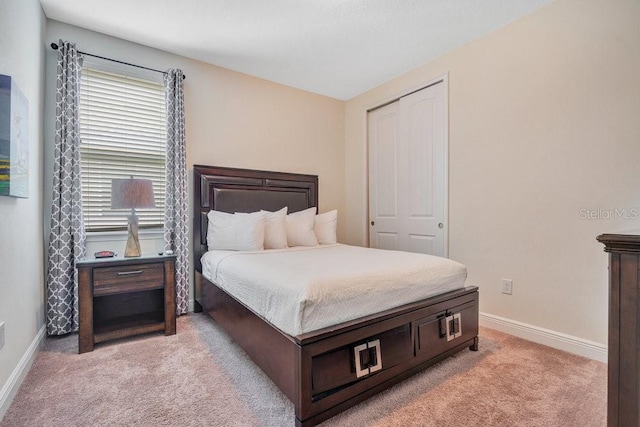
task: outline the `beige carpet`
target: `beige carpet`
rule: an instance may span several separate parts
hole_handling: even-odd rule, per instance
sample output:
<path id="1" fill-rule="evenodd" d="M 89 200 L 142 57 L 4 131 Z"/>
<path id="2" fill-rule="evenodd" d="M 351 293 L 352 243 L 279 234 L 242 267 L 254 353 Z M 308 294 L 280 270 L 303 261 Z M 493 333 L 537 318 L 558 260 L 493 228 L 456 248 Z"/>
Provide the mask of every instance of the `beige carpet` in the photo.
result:
<path id="1" fill-rule="evenodd" d="M 192 314 L 178 319 L 178 334 L 174 336 L 150 335 L 97 346 L 94 352 L 77 355 L 77 336 L 48 339 L 2 422 L 2 426 L 294 426 L 293 406 L 246 356 L 207 316 Z M 323 426 L 573 426 L 580 427 L 606 425 L 606 365 L 535 344 L 491 330 L 481 329 L 480 352 L 464 351 L 349 410 L 325 422 Z"/>

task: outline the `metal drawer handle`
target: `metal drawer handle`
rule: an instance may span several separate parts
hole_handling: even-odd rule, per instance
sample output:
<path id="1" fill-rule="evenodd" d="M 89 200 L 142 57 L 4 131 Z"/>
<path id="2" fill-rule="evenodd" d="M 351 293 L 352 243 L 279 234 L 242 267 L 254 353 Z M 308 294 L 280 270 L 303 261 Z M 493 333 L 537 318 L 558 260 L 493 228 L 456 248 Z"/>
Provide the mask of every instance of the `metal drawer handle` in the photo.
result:
<path id="1" fill-rule="evenodd" d="M 136 271 L 130 271 L 120 272 L 116 273 L 120 276 L 131 275 L 139 274 L 143 273 L 143 270 L 134 270 Z"/>
<path id="2" fill-rule="evenodd" d="M 446 326 L 446 332 L 447 342 L 459 337 L 462 336 L 462 326 L 461 313 L 456 313 L 445 318 Z"/>
<path id="3" fill-rule="evenodd" d="M 356 377 L 359 378 L 370 374 L 382 369 L 382 359 L 380 345 L 380 340 L 375 340 L 360 345 L 353 348 L 355 361 Z M 366 361 L 362 359 L 368 359 Z"/>

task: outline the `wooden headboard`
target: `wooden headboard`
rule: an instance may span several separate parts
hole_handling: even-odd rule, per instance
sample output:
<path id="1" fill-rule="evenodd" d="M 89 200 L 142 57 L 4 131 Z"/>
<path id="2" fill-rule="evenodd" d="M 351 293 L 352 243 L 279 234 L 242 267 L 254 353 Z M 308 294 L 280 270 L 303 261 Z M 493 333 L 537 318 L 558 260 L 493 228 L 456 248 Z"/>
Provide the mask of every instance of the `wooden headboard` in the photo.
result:
<path id="1" fill-rule="evenodd" d="M 317 206 L 318 202 L 318 176 L 290 173 L 194 165 L 194 213 L 193 217 L 194 225 L 193 229 L 194 261 L 196 271 L 201 272 L 200 258 L 207 250 L 206 234 L 207 230 L 207 214 L 211 209 L 230 213 L 237 212 L 254 212 L 262 209 L 272 211 L 288 206 L 288 212 L 294 212 Z"/>

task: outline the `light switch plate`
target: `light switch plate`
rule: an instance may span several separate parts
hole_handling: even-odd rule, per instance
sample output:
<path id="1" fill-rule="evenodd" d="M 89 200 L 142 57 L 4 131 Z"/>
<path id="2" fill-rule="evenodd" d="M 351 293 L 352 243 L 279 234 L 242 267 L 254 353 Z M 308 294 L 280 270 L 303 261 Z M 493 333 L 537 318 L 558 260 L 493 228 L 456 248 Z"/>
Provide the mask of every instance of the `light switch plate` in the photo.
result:
<path id="1" fill-rule="evenodd" d="M 509 279 L 502 279 L 502 288 L 501 290 L 502 294 L 512 295 L 513 280 Z"/>
<path id="2" fill-rule="evenodd" d="M 5 322 L 0 322 L 0 348 L 1 350 L 4 346 L 5 342 L 4 323 Z"/>

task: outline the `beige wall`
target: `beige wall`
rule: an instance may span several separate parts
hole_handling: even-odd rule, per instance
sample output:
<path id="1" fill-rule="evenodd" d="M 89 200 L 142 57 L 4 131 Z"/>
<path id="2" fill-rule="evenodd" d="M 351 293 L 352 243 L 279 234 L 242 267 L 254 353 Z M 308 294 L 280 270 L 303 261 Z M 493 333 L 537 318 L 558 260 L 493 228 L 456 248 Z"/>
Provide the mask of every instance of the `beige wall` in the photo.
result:
<path id="1" fill-rule="evenodd" d="M 607 256 L 594 238 L 600 233 L 640 227 L 640 123 L 640 3 L 634 0 L 597 1 L 561 0 L 347 102 L 346 109 L 346 242 L 362 245 L 366 231 L 366 174 L 365 110 L 435 77 L 449 73 L 449 144 L 450 158 L 449 191 L 450 257 L 467 265 L 470 283 L 481 287 L 481 311 L 604 344 L 607 338 Z M 513 296 L 500 294 L 500 278 L 514 279 Z M 609 210 L 619 208 L 635 219 L 607 218 Z M 583 209 L 590 209 L 602 219 L 582 219 Z"/>
<path id="2" fill-rule="evenodd" d="M 20 361 L 44 324 L 44 298 L 42 196 L 42 116 L 44 85 L 43 79 L 44 60 L 42 40 L 45 20 L 38 0 L 7 1 L 0 0 L 0 74 L 10 75 L 29 101 L 28 131 L 29 149 L 29 199 L 0 197 L 0 286 L 0 322 L 5 322 L 5 345 L 0 351 L 0 392 L 9 391 L 3 388 L 17 371 Z M 0 420 L 3 414 L 2 399 L 11 396 L 0 394 Z"/>
<path id="3" fill-rule="evenodd" d="M 188 147 L 188 160 L 190 164 L 205 164 L 318 174 L 320 182 L 319 205 L 321 212 L 336 208 L 343 212 L 344 194 L 344 102 L 295 89 L 214 66 L 197 63 L 201 65 L 187 72 L 186 101 Z"/>
<path id="4" fill-rule="evenodd" d="M 187 161 L 190 175 L 193 164 L 199 164 L 284 171 L 320 175 L 319 207 L 321 211 L 338 209 L 343 220 L 344 211 L 344 102 L 267 81 L 169 53 L 55 21 L 47 20 L 47 43 L 61 39 L 75 42 L 79 50 L 157 69 L 180 68 L 186 73 L 185 97 L 187 148 Z M 52 156 L 53 118 L 56 52 L 47 48 L 45 127 L 46 160 Z M 110 249 L 121 253 L 126 236 L 108 236 L 88 244 L 88 250 Z M 154 252 L 163 246 L 153 235 L 142 235 L 142 251 Z M 45 160 L 46 176 L 50 176 L 51 164 Z M 47 184 L 45 206 L 49 206 L 49 184 Z M 339 239 L 344 239 L 345 227 L 339 227 Z"/>

